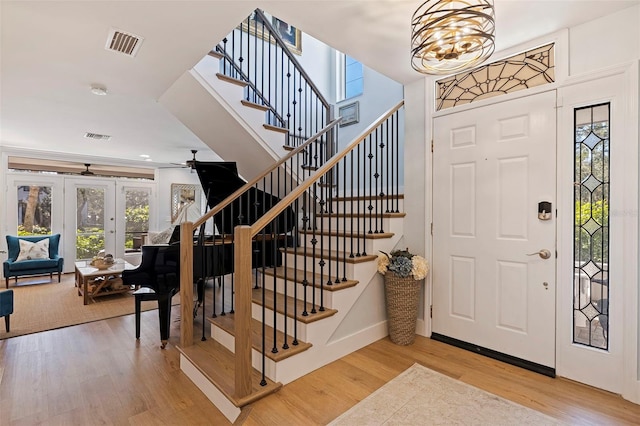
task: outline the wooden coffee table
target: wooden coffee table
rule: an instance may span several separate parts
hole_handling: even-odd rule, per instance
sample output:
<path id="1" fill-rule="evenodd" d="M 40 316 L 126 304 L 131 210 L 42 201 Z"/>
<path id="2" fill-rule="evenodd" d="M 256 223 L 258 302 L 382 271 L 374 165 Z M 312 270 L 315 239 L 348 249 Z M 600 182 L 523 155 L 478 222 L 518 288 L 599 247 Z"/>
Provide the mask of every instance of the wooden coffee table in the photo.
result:
<path id="1" fill-rule="evenodd" d="M 75 284 L 78 290 L 78 295 L 83 297 L 84 305 L 88 305 L 89 301 L 97 297 L 128 292 L 132 289 L 128 286 L 122 286 L 122 280 L 121 275 L 124 270 L 136 269 L 135 266 L 121 259 L 116 259 L 113 265 L 107 269 L 99 269 L 90 265 L 90 261 L 81 261 L 75 262 Z"/>

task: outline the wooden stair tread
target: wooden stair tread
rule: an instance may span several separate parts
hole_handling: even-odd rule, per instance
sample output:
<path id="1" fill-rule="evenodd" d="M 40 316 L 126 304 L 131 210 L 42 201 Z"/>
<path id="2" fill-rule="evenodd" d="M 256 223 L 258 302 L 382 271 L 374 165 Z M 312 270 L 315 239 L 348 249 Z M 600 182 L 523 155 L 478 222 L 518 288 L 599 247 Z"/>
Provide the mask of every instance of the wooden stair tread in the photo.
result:
<path id="1" fill-rule="evenodd" d="M 265 129 L 274 131 L 282 133 L 288 133 L 289 131 L 289 129 L 272 125 L 268 124 L 263 124 L 263 126 Z"/>
<path id="2" fill-rule="evenodd" d="M 336 217 L 371 217 L 376 218 L 374 217 L 393 218 L 402 218 L 406 216 L 406 213 L 402 212 L 384 213 L 371 214 L 362 212 L 360 213 L 319 213 L 315 216 L 320 217 L 329 217 L 327 218 Z"/>
<path id="3" fill-rule="evenodd" d="M 217 52 L 213 50 L 208 53 L 208 56 L 210 56 L 214 58 L 221 59 L 223 58 L 223 56 L 222 54 Z"/>
<path id="4" fill-rule="evenodd" d="M 283 148 L 287 151 L 292 151 L 296 149 L 298 147 L 287 145 L 283 145 Z"/>
<path id="5" fill-rule="evenodd" d="M 263 105 L 248 101 L 243 99 L 242 101 L 241 99 L 241 104 L 247 107 L 248 107 L 260 110 L 265 112 L 269 110 L 269 107 Z"/>
<path id="6" fill-rule="evenodd" d="M 306 273 L 298 268 L 296 276 L 296 269 L 282 266 L 274 269 L 272 268 L 265 270 L 265 274 L 272 276 L 274 275 L 279 278 L 285 278 L 285 272 L 287 279 L 292 280 L 295 275 L 297 283 L 301 284 L 305 276 L 309 285 L 319 288 L 321 282 L 328 280 L 328 278 L 325 274 L 324 278 L 318 273 L 315 274 L 315 282 L 313 272 L 307 271 Z M 330 286 L 324 283 L 323 289 L 329 291 L 336 291 L 355 286 L 360 282 L 356 280 L 349 280 L 338 283 L 333 282 Z"/>
<path id="7" fill-rule="evenodd" d="M 218 79 L 234 84 L 240 86 L 244 87 L 248 86 L 248 83 L 244 82 L 244 81 L 233 78 L 220 73 L 217 73 L 216 75 Z"/>
<path id="8" fill-rule="evenodd" d="M 289 346 L 286 350 L 282 348 L 282 342 L 284 342 L 285 334 L 276 329 L 276 342 L 278 342 L 278 353 L 272 353 L 271 349 L 274 345 L 274 329 L 265 324 L 265 356 L 277 362 L 307 350 L 312 346 L 311 344 L 298 340 L 296 345 L 293 344 L 294 338 L 287 335 L 287 342 Z M 209 322 L 230 334 L 235 336 L 235 317 L 232 313 L 222 316 L 220 315 L 215 318 L 208 318 Z M 262 352 L 262 324 L 258 321 L 252 318 L 251 323 L 251 342 L 253 349 Z"/>
<path id="9" fill-rule="evenodd" d="M 338 311 L 334 309 L 325 308 L 324 312 L 319 310 L 319 306 L 315 306 L 316 312 L 312 314 L 312 301 L 308 299 L 306 308 L 308 315 L 304 316 L 305 304 L 303 300 L 297 300 L 287 295 L 286 300 L 287 311 L 286 316 L 294 318 L 294 306 L 297 305 L 297 312 L 296 319 L 301 322 L 307 324 L 332 316 Z M 274 293 L 273 291 L 265 289 L 265 306 L 274 311 L 274 296 L 277 303 L 275 311 L 285 316 L 284 304 L 285 306 L 285 295 L 278 293 Z M 262 288 L 258 288 L 252 290 L 252 301 L 258 305 L 262 305 Z"/>
<path id="10" fill-rule="evenodd" d="M 404 194 L 398 194 L 394 195 L 386 195 L 382 196 L 376 195 L 372 195 L 350 196 L 346 197 L 338 196 L 333 197 L 332 201 L 336 201 L 341 202 L 362 200 L 360 201 L 369 200 L 385 200 L 390 199 L 388 200 L 404 199 Z"/>
<path id="11" fill-rule="evenodd" d="M 340 231 L 332 231 L 330 232 L 326 230 L 314 230 L 316 231 L 307 232 L 307 235 L 329 236 L 348 237 L 352 236 L 356 239 L 376 239 L 391 238 L 395 235 L 394 233 L 386 232 L 351 234 L 350 232 Z M 304 231 L 299 234 L 304 235 Z"/>
<path id="12" fill-rule="evenodd" d="M 309 257 L 320 258 L 334 260 L 344 261 L 347 263 L 362 263 L 377 260 L 377 255 L 363 255 L 351 257 L 343 252 L 339 252 L 324 250 L 322 251 L 318 249 L 314 251 L 312 247 L 307 247 L 306 252 L 303 247 L 293 248 L 288 247 L 280 249 L 285 253 L 303 255 Z"/>
<path id="13" fill-rule="evenodd" d="M 178 350 L 221 392 L 237 407 L 242 407 L 277 391 L 282 387 L 281 383 L 274 382 L 265 377 L 267 384 L 261 387 L 262 375 L 256 370 L 252 368 L 252 393 L 244 397 L 239 397 L 235 396 L 235 367 L 234 354 L 212 339 L 202 342 L 194 342 L 193 345 L 186 347 L 177 346 Z"/>

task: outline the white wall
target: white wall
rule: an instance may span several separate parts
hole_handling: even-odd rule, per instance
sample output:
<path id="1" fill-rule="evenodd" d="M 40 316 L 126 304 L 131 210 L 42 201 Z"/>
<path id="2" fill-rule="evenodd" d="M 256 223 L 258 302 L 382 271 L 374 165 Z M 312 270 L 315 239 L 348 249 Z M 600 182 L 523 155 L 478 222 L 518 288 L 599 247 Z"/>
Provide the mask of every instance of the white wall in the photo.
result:
<path id="1" fill-rule="evenodd" d="M 309 75 L 313 82 L 324 97 L 331 103 L 333 103 L 332 93 L 333 81 L 331 69 L 333 49 L 327 45 L 307 34 L 302 33 L 302 54 L 296 57 L 305 71 Z"/>
<path id="2" fill-rule="evenodd" d="M 640 4 L 607 16 L 570 28 L 569 33 L 570 44 L 569 49 L 569 69 L 570 75 L 576 75 L 605 68 L 640 58 Z"/>
<path id="3" fill-rule="evenodd" d="M 344 146 L 348 144 L 374 121 L 404 98 L 404 90 L 403 85 L 390 79 L 374 70 L 363 65 L 363 95 L 350 98 L 337 103 L 335 112 L 336 118 L 339 114 L 339 107 L 350 104 L 355 101 L 359 101 L 359 123 L 354 124 L 339 128 L 339 138 L 340 146 Z M 402 140 L 404 130 L 401 126 L 401 131 L 400 140 Z M 335 99 L 335 91 L 333 89 L 332 98 Z"/>

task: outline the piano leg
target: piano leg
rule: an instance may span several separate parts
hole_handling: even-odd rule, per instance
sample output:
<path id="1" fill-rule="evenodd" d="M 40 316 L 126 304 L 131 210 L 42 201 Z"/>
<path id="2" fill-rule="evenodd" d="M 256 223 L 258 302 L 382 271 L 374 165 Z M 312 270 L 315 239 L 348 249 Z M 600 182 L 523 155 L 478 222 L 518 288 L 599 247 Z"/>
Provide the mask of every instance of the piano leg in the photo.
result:
<path id="1" fill-rule="evenodd" d="M 157 300 L 157 296 L 154 290 L 150 288 L 145 287 L 141 287 L 133 293 L 135 300 L 135 325 L 136 339 L 139 339 L 140 335 L 140 324 L 141 306 L 141 302 L 144 301 Z"/>
<path id="2" fill-rule="evenodd" d="M 165 348 L 168 341 L 170 332 L 171 312 L 171 301 L 174 294 L 173 292 L 164 294 L 158 295 L 158 306 L 159 322 L 161 341 L 161 349 Z"/>

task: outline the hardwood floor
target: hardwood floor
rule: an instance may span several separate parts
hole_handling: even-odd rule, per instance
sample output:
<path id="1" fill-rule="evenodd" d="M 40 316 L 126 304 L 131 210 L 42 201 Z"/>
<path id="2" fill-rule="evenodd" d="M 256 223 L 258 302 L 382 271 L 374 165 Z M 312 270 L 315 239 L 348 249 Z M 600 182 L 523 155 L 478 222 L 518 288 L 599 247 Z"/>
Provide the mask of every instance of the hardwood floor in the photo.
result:
<path id="1" fill-rule="evenodd" d="M 135 341 L 134 319 L 131 315 L 30 335 L 0 340 L 0 425 L 182 425 L 223 425 L 229 423 L 179 369 L 177 321 L 180 307 L 174 307 L 171 341 L 166 351 L 160 349 L 156 310 L 142 313 L 142 339 Z M 472 385 L 575 425 L 640 425 L 640 407 L 612 394 L 564 379 L 553 379 L 418 336 L 414 344 L 406 347 L 394 345 L 387 339 L 383 339 L 287 385 L 280 391 L 245 408 L 236 424 L 253 425 L 323 425 L 335 418 L 416 362 Z"/>

